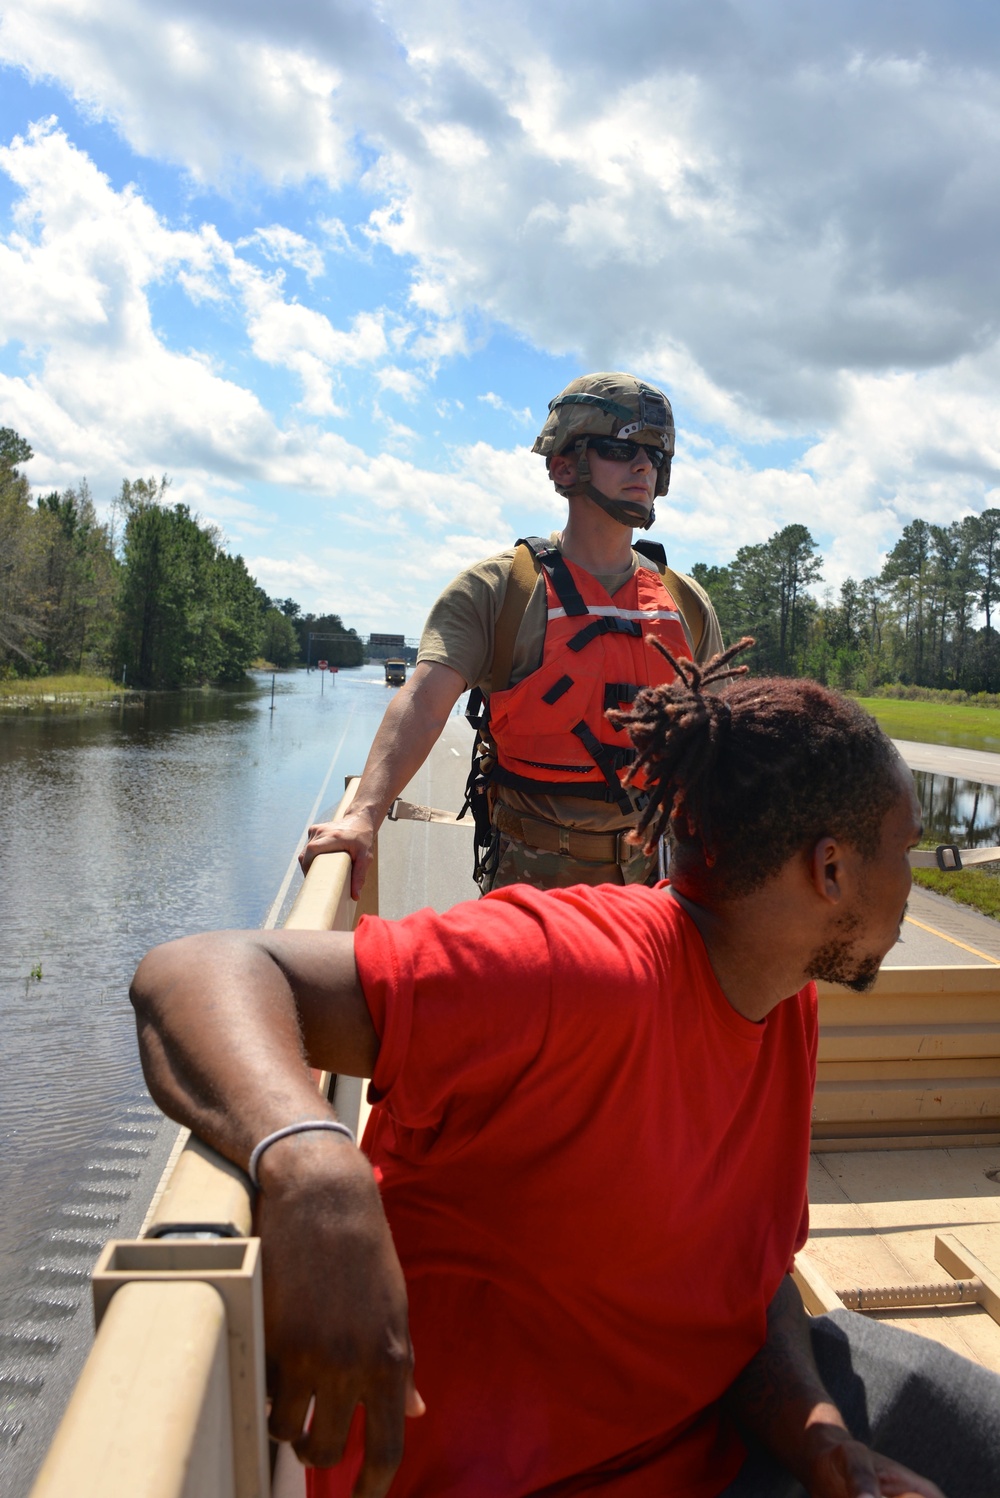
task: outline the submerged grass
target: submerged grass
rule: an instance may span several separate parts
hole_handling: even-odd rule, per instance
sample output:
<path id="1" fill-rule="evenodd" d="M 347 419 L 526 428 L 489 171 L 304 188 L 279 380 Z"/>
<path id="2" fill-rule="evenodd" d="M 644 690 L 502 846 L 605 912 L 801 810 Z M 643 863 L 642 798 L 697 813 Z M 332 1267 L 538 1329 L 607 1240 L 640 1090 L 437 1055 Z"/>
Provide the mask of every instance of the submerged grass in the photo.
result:
<path id="1" fill-rule="evenodd" d="M 121 686 L 109 678 L 85 674 L 67 674 L 54 676 L 0 680 L 0 698 L 14 698 L 21 700 L 30 698 L 42 700 L 48 696 L 108 695 L 122 692 Z"/>
<path id="2" fill-rule="evenodd" d="M 928 743 L 935 743 L 1000 752 L 1000 709 L 972 704 L 948 702 L 915 701 L 878 697 L 858 698 L 861 705 L 872 714 L 890 737 Z"/>

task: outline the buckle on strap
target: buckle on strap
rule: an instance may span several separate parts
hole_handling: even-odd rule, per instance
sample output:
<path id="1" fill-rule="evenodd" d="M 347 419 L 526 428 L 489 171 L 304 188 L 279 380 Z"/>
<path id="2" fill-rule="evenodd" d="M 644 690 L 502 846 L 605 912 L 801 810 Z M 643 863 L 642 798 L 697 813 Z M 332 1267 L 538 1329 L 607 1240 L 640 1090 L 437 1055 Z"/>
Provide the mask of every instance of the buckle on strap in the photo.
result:
<path id="1" fill-rule="evenodd" d="M 935 850 L 937 866 L 942 872 L 961 871 L 963 866 L 960 848 L 954 844 L 938 844 Z"/>
<path id="2" fill-rule="evenodd" d="M 601 615 L 594 619 L 567 642 L 567 647 L 575 652 L 579 652 L 595 639 L 606 634 L 618 634 L 638 638 L 642 638 L 642 624 L 637 620 L 629 620 L 614 616 Z"/>
<path id="3" fill-rule="evenodd" d="M 604 690 L 604 706 L 606 711 L 619 708 L 622 703 L 627 704 L 633 703 L 642 688 L 635 684 L 627 683 L 607 683 Z"/>
<path id="4" fill-rule="evenodd" d="M 641 846 L 629 840 L 629 831 L 617 833 L 617 851 L 616 861 L 621 867 L 638 857 L 646 857 Z"/>

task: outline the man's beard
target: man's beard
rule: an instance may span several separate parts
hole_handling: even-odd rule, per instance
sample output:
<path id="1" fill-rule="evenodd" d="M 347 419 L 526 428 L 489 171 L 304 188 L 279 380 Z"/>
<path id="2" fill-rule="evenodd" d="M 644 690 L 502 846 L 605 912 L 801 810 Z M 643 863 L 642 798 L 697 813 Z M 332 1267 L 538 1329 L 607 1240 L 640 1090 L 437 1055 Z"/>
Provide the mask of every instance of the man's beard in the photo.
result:
<path id="1" fill-rule="evenodd" d="M 843 940 L 832 940 L 816 950 L 806 969 L 807 976 L 813 979 L 834 983 L 860 993 L 869 992 L 874 985 L 883 961 L 881 956 L 871 955 L 860 958 L 852 952 L 850 942 Z"/>
<path id="2" fill-rule="evenodd" d="M 827 981 L 861 993 L 870 991 L 876 980 L 884 957 L 871 954 L 859 957 L 853 949 L 851 939 L 862 923 L 860 915 L 855 911 L 844 916 L 839 924 L 839 935 L 824 944 L 815 951 L 806 968 L 807 976 L 815 980 Z"/>

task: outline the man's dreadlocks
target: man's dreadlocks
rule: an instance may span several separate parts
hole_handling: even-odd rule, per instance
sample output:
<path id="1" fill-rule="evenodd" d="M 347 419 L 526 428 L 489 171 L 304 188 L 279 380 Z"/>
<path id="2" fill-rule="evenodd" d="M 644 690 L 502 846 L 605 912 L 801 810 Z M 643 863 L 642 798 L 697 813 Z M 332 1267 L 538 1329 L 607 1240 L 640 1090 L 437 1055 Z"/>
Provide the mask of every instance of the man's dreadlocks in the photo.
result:
<path id="1" fill-rule="evenodd" d="M 649 799 L 636 833 L 649 853 L 666 832 L 678 854 L 695 853 L 729 894 L 743 895 L 760 886 L 798 852 L 827 834 L 851 844 L 867 859 L 878 850 L 883 820 L 899 795 L 898 755 L 873 718 L 856 704 L 812 681 L 786 678 L 743 679 L 748 668 L 730 663 L 755 641 L 747 636 L 703 666 L 671 655 L 658 640 L 651 643 L 666 656 L 677 675 L 672 682 L 640 691 L 631 709 L 607 713 L 615 727 L 627 729 L 638 752 L 629 778 L 643 777 Z"/>

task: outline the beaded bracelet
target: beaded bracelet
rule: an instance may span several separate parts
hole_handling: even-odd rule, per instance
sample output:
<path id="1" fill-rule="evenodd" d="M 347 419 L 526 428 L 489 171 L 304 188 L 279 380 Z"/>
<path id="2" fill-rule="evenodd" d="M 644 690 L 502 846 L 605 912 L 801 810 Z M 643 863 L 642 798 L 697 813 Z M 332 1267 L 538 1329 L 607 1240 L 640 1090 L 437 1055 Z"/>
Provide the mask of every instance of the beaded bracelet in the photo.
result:
<path id="1" fill-rule="evenodd" d="M 356 1144 L 355 1133 L 346 1125 L 336 1120 L 325 1119 L 302 1121 L 288 1125 L 269 1134 L 257 1144 L 251 1153 L 247 1169 L 250 1180 L 255 1189 L 261 1190 L 258 1174 L 259 1161 L 265 1150 L 277 1141 L 300 1132 L 319 1130 L 340 1133 Z"/>

